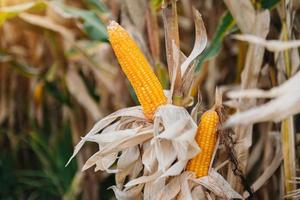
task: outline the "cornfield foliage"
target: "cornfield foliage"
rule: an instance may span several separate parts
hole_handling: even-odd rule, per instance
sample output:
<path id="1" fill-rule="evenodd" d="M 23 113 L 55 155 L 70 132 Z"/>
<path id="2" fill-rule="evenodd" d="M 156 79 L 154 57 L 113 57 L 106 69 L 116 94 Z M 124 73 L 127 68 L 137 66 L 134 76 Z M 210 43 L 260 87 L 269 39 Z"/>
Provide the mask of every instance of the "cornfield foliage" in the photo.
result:
<path id="1" fill-rule="evenodd" d="M 88 142 L 66 167 L 75 147 L 97 121 L 121 109 L 139 105 L 138 96 L 122 71 L 109 41 L 107 26 L 112 20 L 118 22 L 131 36 L 144 54 L 167 94 L 168 102 L 185 109 L 192 119 L 198 124 L 202 114 L 221 101 L 222 105 L 218 113 L 221 119 L 218 125 L 219 134 L 210 168 L 214 169 L 222 178 L 230 188 L 226 197 L 238 195 L 246 199 L 300 199 L 299 179 L 300 109 L 300 0 L 294 0 L 164 0 L 23 0 L 0 0 L 0 200 L 25 199 L 62 199 L 66 200 L 81 199 L 151 199 L 142 196 L 148 192 L 140 188 L 139 195 L 125 196 L 123 184 L 118 196 L 115 188 L 107 189 L 119 182 L 133 184 L 130 176 L 121 177 L 89 168 L 97 162 L 90 159 L 102 145 Z M 200 187 L 199 193 L 192 193 L 192 199 L 222 199 L 214 190 Z M 185 199 L 183 186 L 169 185 L 168 189 L 179 190 L 171 199 Z M 175 175 L 165 180 L 166 184 L 178 179 Z M 120 149 L 114 157 L 122 157 Z M 157 115 L 162 115 L 167 111 L 159 110 Z M 115 159 L 111 166 L 119 166 Z M 151 125 L 151 120 L 146 122 L 148 129 Z M 169 148 L 166 142 L 162 150 Z M 87 161 L 93 161 L 89 167 Z M 143 150 L 140 144 L 139 151 Z M 158 153 L 157 158 L 163 154 Z"/>

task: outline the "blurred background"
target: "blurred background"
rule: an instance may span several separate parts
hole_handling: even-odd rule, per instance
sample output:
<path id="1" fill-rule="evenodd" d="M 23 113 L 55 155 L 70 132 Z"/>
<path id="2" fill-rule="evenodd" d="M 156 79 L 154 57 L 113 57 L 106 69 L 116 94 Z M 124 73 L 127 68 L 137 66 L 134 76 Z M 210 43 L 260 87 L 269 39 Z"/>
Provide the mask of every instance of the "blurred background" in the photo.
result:
<path id="1" fill-rule="evenodd" d="M 118 65 L 107 38 L 106 27 L 110 19 L 118 21 L 131 33 L 151 63 L 165 89 L 169 88 L 168 72 L 166 66 L 165 40 L 161 6 L 162 0 L 55 0 L 51 1 L 9 0 L 0 0 L 0 167 L 0 200 L 29 199 L 80 199 L 99 200 L 113 199 L 112 190 L 106 189 L 114 184 L 114 178 L 108 174 L 99 172 L 95 173 L 91 170 L 81 172 L 82 165 L 97 147 L 88 144 L 66 168 L 65 165 L 72 153 L 74 145 L 79 141 L 80 137 L 86 134 L 96 121 L 118 109 L 139 104 L 135 94 Z M 196 79 L 193 96 L 197 97 L 197 89 L 200 88 L 204 105 L 209 106 L 213 104 L 212 95 L 216 85 L 231 86 L 240 83 L 248 45 L 244 42 L 233 40 L 228 34 L 240 32 L 235 20 L 222 0 L 178 0 L 177 8 L 181 51 L 190 54 L 194 44 L 194 21 L 192 9 L 193 5 L 201 13 L 206 27 L 209 41 L 206 50 L 196 60 L 197 64 L 195 75 Z M 271 22 L 267 39 L 276 39 L 281 37 L 283 25 L 286 19 L 284 16 L 286 1 L 272 0 L 250 0 L 256 10 L 267 9 L 271 11 Z M 264 52 L 262 73 L 257 86 L 267 89 L 278 84 L 278 75 L 280 71 L 276 66 L 273 53 Z M 291 10 L 294 20 L 290 27 L 293 32 L 293 38 L 300 38 L 300 12 L 299 1 L 295 0 Z M 265 188 L 269 188 L 278 185 L 278 179 L 272 178 Z M 266 167 L 270 161 L 263 156 L 256 159 Z M 299 64 L 290 72 L 283 72 L 283 78 L 298 71 Z M 267 189 L 261 193 L 262 199 L 273 199 L 266 194 Z M 256 135 L 253 140 L 257 144 L 261 137 Z M 252 173 L 254 178 L 259 172 Z M 266 138 L 260 139 L 265 142 Z"/>

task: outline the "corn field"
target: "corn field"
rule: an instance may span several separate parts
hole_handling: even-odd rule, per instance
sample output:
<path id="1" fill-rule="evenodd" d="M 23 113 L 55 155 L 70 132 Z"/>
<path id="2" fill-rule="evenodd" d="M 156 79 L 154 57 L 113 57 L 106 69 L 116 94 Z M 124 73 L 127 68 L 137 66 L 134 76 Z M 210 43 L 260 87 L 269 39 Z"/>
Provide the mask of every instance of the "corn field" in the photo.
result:
<path id="1" fill-rule="evenodd" d="M 50 0 L 0 0 L 0 200 L 35 200 L 39 199 L 88 200 L 194 200 L 245 199 L 256 200 L 300 199 L 300 4 L 299 0 Z"/>

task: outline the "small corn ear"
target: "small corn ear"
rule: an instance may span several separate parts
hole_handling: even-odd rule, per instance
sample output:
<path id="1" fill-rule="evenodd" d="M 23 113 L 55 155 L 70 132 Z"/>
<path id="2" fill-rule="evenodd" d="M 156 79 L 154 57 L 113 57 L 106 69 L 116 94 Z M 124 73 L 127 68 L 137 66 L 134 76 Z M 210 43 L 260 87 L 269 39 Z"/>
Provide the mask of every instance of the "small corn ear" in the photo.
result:
<path id="1" fill-rule="evenodd" d="M 217 140 L 217 126 L 219 121 L 219 117 L 217 112 L 214 110 L 207 110 L 202 116 L 198 128 L 196 136 L 196 140 L 201 149 L 201 152 L 189 161 L 187 165 L 187 170 L 195 173 L 197 177 L 202 177 L 207 175 L 208 173 L 211 161 L 214 151 Z"/>
<path id="2" fill-rule="evenodd" d="M 144 114 L 148 119 L 152 119 L 155 111 L 159 106 L 167 103 L 167 99 L 163 92 L 163 89 L 158 79 L 155 75 L 150 65 L 145 57 L 137 45 L 134 41 L 125 30 L 116 22 L 112 21 L 108 26 L 108 30 L 109 40 L 122 69 L 132 85 L 137 95 L 139 101 L 143 109 Z"/>

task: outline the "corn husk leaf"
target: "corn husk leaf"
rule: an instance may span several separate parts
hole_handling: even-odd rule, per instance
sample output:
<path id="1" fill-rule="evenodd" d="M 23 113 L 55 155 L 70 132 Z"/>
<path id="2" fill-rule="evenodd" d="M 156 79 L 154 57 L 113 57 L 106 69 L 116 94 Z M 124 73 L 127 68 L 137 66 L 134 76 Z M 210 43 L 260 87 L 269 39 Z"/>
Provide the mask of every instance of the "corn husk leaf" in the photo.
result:
<path id="1" fill-rule="evenodd" d="M 136 179 L 129 181 L 125 186 L 125 187 L 129 187 L 145 183 L 157 180 L 158 178 L 162 173 L 158 171 L 152 174 L 153 175 L 146 176 L 142 176 Z"/>
<path id="2" fill-rule="evenodd" d="M 152 142 L 156 145 L 157 158 L 158 162 L 158 169 L 164 171 L 170 166 L 171 162 L 175 161 L 176 157 L 180 161 L 186 161 L 193 157 L 198 153 L 199 149 L 198 145 L 194 139 L 196 132 L 197 126 L 186 110 L 184 108 L 171 105 L 161 106 L 155 114 L 156 119 L 159 119 L 165 129 L 162 133 L 158 134 L 158 133 L 154 134 L 157 135 Z M 165 146 L 166 143 L 170 143 L 171 147 L 169 149 L 173 149 L 173 151 L 166 151 Z M 161 156 L 161 152 L 166 152 L 170 152 L 165 156 Z M 166 156 L 168 156 L 175 159 L 165 159 Z"/>
<path id="3" fill-rule="evenodd" d="M 216 195 L 228 199 L 242 199 L 241 195 L 234 191 L 226 180 L 218 173 L 215 170 L 211 169 L 208 175 L 209 176 L 202 177 L 197 179 L 193 179 L 193 181 L 203 186 L 214 193 Z"/>
<path id="4" fill-rule="evenodd" d="M 195 187 L 194 187 L 192 191 L 192 199 L 195 200 L 201 200 L 206 198 L 205 195 L 204 191 L 203 186 L 199 185 Z"/>
<path id="5" fill-rule="evenodd" d="M 95 135 L 102 130 L 107 126 L 118 118 L 122 116 L 129 116 L 137 118 L 144 119 L 144 114 L 143 114 L 140 106 L 136 106 L 138 107 L 125 108 L 111 114 L 97 122 L 94 126 L 86 135 L 75 147 L 74 151 L 71 157 L 67 163 L 66 165 L 70 164 L 69 163 L 79 151 L 82 147 L 86 141 L 85 139 L 91 136 Z"/>
<path id="6" fill-rule="evenodd" d="M 179 176 L 175 176 L 177 177 L 172 178 L 171 182 L 170 180 L 169 182 L 163 189 L 160 194 L 160 195 L 159 199 L 164 200 L 171 200 L 176 197 L 178 193 L 179 193 L 181 188 L 180 187 L 180 180 L 181 180 Z"/>
<path id="7" fill-rule="evenodd" d="M 157 164 L 155 148 L 155 146 L 151 145 L 146 143 L 145 145 L 144 143 L 144 147 L 146 144 L 147 146 L 144 151 L 142 158 L 142 162 L 145 168 L 149 173 L 153 173 Z"/>
<path id="8" fill-rule="evenodd" d="M 144 195 L 144 200 L 155 200 L 159 199 L 159 198 L 162 193 L 164 187 L 166 183 L 166 182 L 165 178 L 162 178 L 155 181 L 148 182 L 145 184 Z"/>
<path id="9" fill-rule="evenodd" d="M 118 200 L 131 200 L 135 199 L 137 200 L 142 199 L 142 194 L 141 192 L 143 188 L 143 185 L 138 185 L 130 189 L 126 190 L 122 190 L 118 188 L 115 186 L 109 187 L 114 190 L 115 196 Z"/>
<path id="10" fill-rule="evenodd" d="M 188 172 L 185 172 L 181 174 L 180 179 L 180 185 L 181 189 L 179 195 L 179 199 L 182 200 L 192 200 L 192 196 L 191 191 L 189 184 L 189 178 L 190 180 L 193 176 L 194 175 Z"/>
<path id="11" fill-rule="evenodd" d="M 84 165 L 82 170 L 85 170 L 91 167 L 97 163 L 97 162 L 103 158 L 106 158 L 106 156 L 111 154 L 112 153 L 121 151 L 128 148 L 133 147 L 153 137 L 153 133 L 148 131 L 144 131 L 146 132 L 139 132 L 141 133 L 136 132 L 132 132 L 134 133 L 130 136 L 120 140 L 114 141 L 101 149 L 86 161 L 85 165 Z"/>

